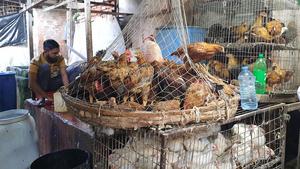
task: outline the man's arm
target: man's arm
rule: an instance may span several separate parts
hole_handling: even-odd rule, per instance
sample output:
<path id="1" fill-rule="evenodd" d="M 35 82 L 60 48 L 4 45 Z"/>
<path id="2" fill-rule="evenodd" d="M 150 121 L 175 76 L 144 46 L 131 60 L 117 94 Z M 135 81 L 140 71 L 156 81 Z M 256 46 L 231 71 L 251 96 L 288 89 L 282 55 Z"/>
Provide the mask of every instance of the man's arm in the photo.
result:
<path id="1" fill-rule="evenodd" d="M 31 91 L 32 89 L 34 93 L 44 98 L 47 98 L 48 100 L 52 100 L 52 98 L 49 98 L 46 92 L 42 90 L 40 86 L 38 85 L 37 80 L 37 74 L 33 73 L 29 73 L 29 85 L 31 89 Z"/>
<path id="2" fill-rule="evenodd" d="M 69 84 L 68 76 L 66 70 L 66 69 L 67 68 L 63 67 L 59 69 L 61 70 L 60 71 L 63 83 L 66 88 Z"/>

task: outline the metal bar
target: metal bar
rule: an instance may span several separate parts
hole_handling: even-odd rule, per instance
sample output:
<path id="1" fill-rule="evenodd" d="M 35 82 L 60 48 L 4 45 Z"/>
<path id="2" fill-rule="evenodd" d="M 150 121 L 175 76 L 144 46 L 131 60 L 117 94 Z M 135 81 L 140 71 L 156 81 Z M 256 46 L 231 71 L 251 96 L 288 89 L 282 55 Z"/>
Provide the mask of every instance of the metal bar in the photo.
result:
<path id="1" fill-rule="evenodd" d="M 283 131 L 282 135 L 284 136 L 284 140 L 282 144 L 282 149 L 281 164 L 281 168 L 285 168 L 285 158 L 286 142 L 286 138 L 287 122 L 285 121 L 285 117 L 288 112 L 288 108 L 285 106 L 283 110 L 282 117 L 283 115 Z"/>
<path id="2" fill-rule="evenodd" d="M 224 121 L 222 124 L 226 124 L 237 121 L 250 117 L 256 114 L 256 115 L 267 112 L 273 110 L 277 109 L 282 108 L 284 109 L 286 105 L 285 103 L 279 103 L 281 104 L 274 105 L 264 108 L 253 111 L 247 112 L 244 113 L 246 114 L 239 115 L 229 119 L 229 120 Z"/>
<path id="3" fill-rule="evenodd" d="M 91 17 L 91 10 L 90 5 L 91 7 L 90 0 L 84 0 L 85 4 L 85 21 L 86 37 L 86 50 L 87 60 L 89 61 L 93 55 L 93 49 L 92 38 L 92 34 Z"/>
<path id="4" fill-rule="evenodd" d="M 66 0 L 64 1 L 59 3 L 51 6 L 44 9 L 42 10 L 45 12 L 51 10 L 52 10 L 59 7 L 67 4 L 73 1 L 74 0 Z"/>
<path id="5" fill-rule="evenodd" d="M 122 13 L 118 12 L 104 11 L 95 10 L 91 10 L 91 13 L 108 14 L 109 15 L 133 15 L 133 13 Z M 76 11 L 83 12 L 85 11 L 83 9 L 79 9 Z"/>
<path id="6" fill-rule="evenodd" d="M 32 11 L 28 11 L 27 9 L 26 13 L 27 27 L 27 40 L 28 50 L 30 59 L 31 61 L 34 57 L 33 40 L 33 32 L 32 23 L 33 25 L 32 20 Z M 31 0 L 27 0 L 27 5 L 30 6 L 31 6 Z"/>
<path id="7" fill-rule="evenodd" d="M 66 12 L 67 16 L 67 31 L 66 29 L 67 33 L 66 42 L 68 47 L 71 47 L 72 45 L 72 34 L 73 36 L 72 31 L 73 31 L 72 24 L 72 19 L 73 13 L 72 15 L 72 10 L 71 8 Z M 71 51 L 71 50 L 72 49 L 68 48 L 68 52 L 67 59 L 69 62 Z"/>
<path id="8" fill-rule="evenodd" d="M 116 5 L 112 4 L 111 4 L 103 2 L 95 2 L 91 1 L 91 4 L 102 6 L 108 6 L 113 7 Z"/>
<path id="9" fill-rule="evenodd" d="M 298 102 L 289 104 L 286 105 L 288 110 L 287 111 L 287 112 L 291 112 L 296 110 L 300 110 L 300 102 Z"/>
<path id="10" fill-rule="evenodd" d="M 215 124 L 207 125 L 208 124 L 202 125 L 198 125 L 196 124 L 191 126 L 182 128 L 176 128 L 169 130 L 160 132 L 160 134 L 164 135 L 168 140 L 171 139 L 173 139 L 185 136 L 188 133 L 193 133 L 194 135 L 196 132 L 198 137 L 199 135 L 199 138 L 205 138 L 214 134 L 220 131 L 221 129 L 220 125 L 219 124 Z"/>
<path id="11" fill-rule="evenodd" d="M 160 154 L 161 152 L 160 159 L 160 169 L 165 169 L 166 167 L 166 149 L 167 149 L 166 145 L 167 147 L 166 142 L 166 136 L 164 135 L 160 135 L 161 141 L 161 150 Z"/>
<path id="12" fill-rule="evenodd" d="M 86 61 L 87 58 L 86 58 L 80 53 L 73 48 L 67 44 L 66 46 L 67 46 L 69 50 L 73 52 L 78 56 L 85 61 Z"/>
<path id="13" fill-rule="evenodd" d="M 25 12 L 32 9 L 33 8 L 34 8 L 39 5 L 45 2 L 46 1 L 48 0 L 39 0 L 36 2 L 32 3 L 27 7 L 19 12 L 20 13 Z"/>

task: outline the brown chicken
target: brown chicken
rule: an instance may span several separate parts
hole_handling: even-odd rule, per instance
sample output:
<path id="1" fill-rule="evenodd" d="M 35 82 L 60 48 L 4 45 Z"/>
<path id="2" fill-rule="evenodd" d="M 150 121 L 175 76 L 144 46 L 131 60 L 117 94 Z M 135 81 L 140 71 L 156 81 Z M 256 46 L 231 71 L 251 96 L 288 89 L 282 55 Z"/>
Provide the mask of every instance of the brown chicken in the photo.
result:
<path id="1" fill-rule="evenodd" d="M 229 79 L 230 77 L 230 73 L 228 69 L 224 64 L 219 61 L 215 60 L 213 60 L 208 63 L 208 67 L 210 71 L 211 72 L 219 77 L 223 79 Z"/>
<path id="2" fill-rule="evenodd" d="M 275 62 L 272 67 L 272 71 L 271 71 L 267 73 L 267 91 L 272 91 L 272 89 L 278 85 L 279 85 L 286 82 L 290 81 L 294 73 L 295 72 L 289 71 L 288 71 L 281 69 Z"/>
<path id="3" fill-rule="evenodd" d="M 273 36 L 270 35 L 268 30 L 263 26 L 263 22 L 264 18 L 268 15 L 264 12 L 260 12 L 260 13 L 257 17 L 252 27 L 251 28 L 251 33 L 252 37 L 254 37 L 256 42 L 257 41 L 270 42 L 273 40 Z"/>
<path id="4" fill-rule="evenodd" d="M 277 36 L 281 36 L 283 32 L 283 28 L 285 27 L 284 23 L 283 23 L 279 20 L 273 20 L 271 21 L 266 24 L 266 28 L 270 35 L 274 37 Z"/>
<path id="5" fill-rule="evenodd" d="M 232 54 L 227 54 L 226 56 L 228 59 L 227 69 L 229 70 L 234 69 L 239 67 L 239 62 L 237 58 Z"/>
<path id="6" fill-rule="evenodd" d="M 207 98 L 208 97 L 210 92 L 210 88 L 208 86 L 205 82 L 198 82 L 190 85 L 190 86 L 187 90 L 186 94 L 185 95 L 184 105 L 184 109 L 192 109 L 194 106 L 199 107 L 203 106 L 206 102 Z"/>
<path id="7" fill-rule="evenodd" d="M 199 62 L 203 60 L 207 60 L 212 58 L 215 54 L 220 52 L 224 52 L 224 47 L 220 45 L 216 44 L 207 43 L 203 42 L 196 42 L 198 43 L 194 43 L 187 45 L 187 48 L 188 54 L 192 61 L 195 63 Z M 181 47 L 177 49 L 178 50 L 174 52 L 170 55 L 175 55 L 182 58 L 183 59 L 185 63 L 187 63 L 187 59 L 185 55 L 184 57 L 184 49 Z"/>
<path id="8" fill-rule="evenodd" d="M 125 85 L 129 92 L 124 97 L 124 102 L 126 102 L 128 98 L 129 95 L 130 97 L 130 101 L 134 102 L 135 101 L 136 101 L 135 95 L 141 95 L 142 101 L 143 106 L 146 106 L 148 101 L 148 97 L 150 92 L 150 89 L 154 74 L 154 69 L 144 58 L 144 57 L 141 52 L 136 55 L 137 59 L 137 63 L 130 63 L 129 68 L 130 66 L 130 71 L 127 78 L 124 80 Z"/>
<path id="9" fill-rule="evenodd" d="M 250 27 L 248 26 L 246 22 L 242 22 L 244 23 L 240 23 L 242 24 L 231 28 L 232 31 L 237 35 L 239 39 L 244 39 L 244 36 L 246 32 L 248 32 Z"/>

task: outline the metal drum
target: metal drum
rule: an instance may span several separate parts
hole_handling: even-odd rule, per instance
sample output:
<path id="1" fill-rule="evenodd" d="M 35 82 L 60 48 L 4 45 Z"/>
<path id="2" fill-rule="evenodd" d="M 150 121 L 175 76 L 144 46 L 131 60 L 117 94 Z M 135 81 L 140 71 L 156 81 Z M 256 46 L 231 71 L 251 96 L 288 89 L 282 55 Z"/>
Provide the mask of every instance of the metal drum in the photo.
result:
<path id="1" fill-rule="evenodd" d="M 31 163 L 39 156 L 38 149 L 38 139 L 34 120 L 27 110 L 21 109 L 15 109 L 11 110 L 0 112 L 0 169 L 25 169 L 29 168 Z"/>

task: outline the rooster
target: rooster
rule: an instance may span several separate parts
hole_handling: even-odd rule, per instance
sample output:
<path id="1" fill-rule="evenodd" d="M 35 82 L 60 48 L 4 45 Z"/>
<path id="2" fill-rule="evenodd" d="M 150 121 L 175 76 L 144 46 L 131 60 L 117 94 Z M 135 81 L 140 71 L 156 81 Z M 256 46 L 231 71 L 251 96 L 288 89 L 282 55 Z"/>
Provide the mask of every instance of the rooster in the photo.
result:
<path id="1" fill-rule="evenodd" d="M 198 43 L 194 43 L 187 45 L 187 49 L 188 55 L 193 62 L 196 63 L 201 61 L 210 59 L 217 53 L 221 52 L 225 52 L 224 47 L 220 45 L 216 44 L 207 43 L 203 42 L 196 42 Z M 177 49 L 178 50 L 174 52 L 170 55 L 174 55 L 179 57 L 183 57 L 184 62 L 187 63 L 187 56 L 184 56 L 185 53 L 183 48 L 181 47 Z"/>
<path id="2" fill-rule="evenodd" d="M 158 44 L 157 44 L 153 35 L 151 35 L 147 37 L 143 40 L 143 42 L 144 56 L 146 61 L 150 63 L 154 62 L 155 61 L 160 62 L 164 62 L 164 61 L 161 50 Z"/>

